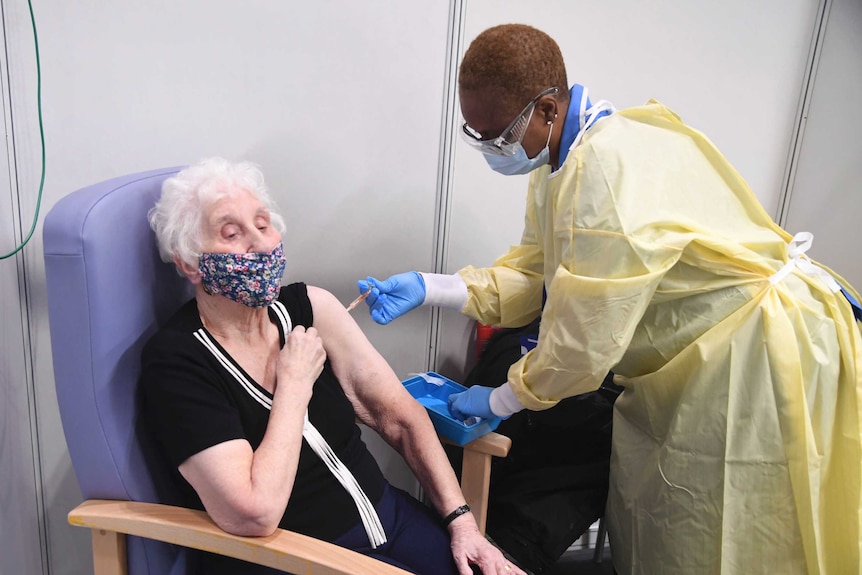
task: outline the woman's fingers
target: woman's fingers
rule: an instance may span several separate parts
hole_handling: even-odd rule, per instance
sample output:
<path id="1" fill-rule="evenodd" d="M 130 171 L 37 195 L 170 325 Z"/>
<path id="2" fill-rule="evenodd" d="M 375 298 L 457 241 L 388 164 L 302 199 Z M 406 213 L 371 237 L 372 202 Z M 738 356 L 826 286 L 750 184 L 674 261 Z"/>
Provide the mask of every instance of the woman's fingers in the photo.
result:
<path id="1" fill-rule="evenodd" d="M 322 371 L 326 358 L 326 354 L 322 340 L 314 327 L 305 328 L 298 325 L 287 337 L 285 345 L 280 352 L 279 361 L 279 374 L 291 380 L 298 378 L 305 380 L 312 385 Z"/>

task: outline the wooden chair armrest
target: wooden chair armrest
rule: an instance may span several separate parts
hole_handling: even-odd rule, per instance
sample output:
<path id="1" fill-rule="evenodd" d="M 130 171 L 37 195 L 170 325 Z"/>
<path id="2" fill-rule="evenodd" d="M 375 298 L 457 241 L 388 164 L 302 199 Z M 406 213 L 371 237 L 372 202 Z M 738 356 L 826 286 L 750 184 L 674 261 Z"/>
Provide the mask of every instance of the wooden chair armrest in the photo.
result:
<path id="1" fill-rule="evenodd" d="M 406 571 L 336 545 L 296 533 L 279 529 L 272 535 L 265 537 L 244 537 L 232 535 L 220 529 L 205 512 L 158 504 L 125 501 L 87 500 L 68 514 L 69 524 L 92 528 L 95 571 L 96 575 L 117 575 L 126 573 L 125 534 L 162 541 L 186 547 L 204 550 L 294 573 L 321 575 L 408 575 Z"/>
<path id="2" fill-rule="evenodd" d="M 490 432 L 462 446 L 466 450 L 498 457 L 506 457 L 511 449 L 512 442 L 509 437 L 494 432 Z M 454 445 L 458 445 L 441 436 L 440 438 L 443 443 Z"/>

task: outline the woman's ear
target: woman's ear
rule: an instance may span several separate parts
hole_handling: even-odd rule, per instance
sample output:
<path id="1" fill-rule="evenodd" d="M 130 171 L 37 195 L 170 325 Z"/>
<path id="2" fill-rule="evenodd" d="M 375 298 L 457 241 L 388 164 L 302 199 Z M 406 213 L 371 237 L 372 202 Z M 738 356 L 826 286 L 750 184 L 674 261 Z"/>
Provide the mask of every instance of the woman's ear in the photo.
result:
<path id="1" fill-rule="evenodd" d="M 537 102 L 534 114 L 537 112 L 544 123 L 550 123 L 555 122 L 558 117 L 559 105 L 555 98 L 551 95 L 546 95 Z"/>
<path id="2" fill-rule="evenodd" d="M 200 272 L 197 268 L 192 266 L 180 258 L 179 255 L 175 254 L 173 260 L 178 269 L 185 275 L 189 282 L 195 285 L 201 283 L 201 276 Z"/>

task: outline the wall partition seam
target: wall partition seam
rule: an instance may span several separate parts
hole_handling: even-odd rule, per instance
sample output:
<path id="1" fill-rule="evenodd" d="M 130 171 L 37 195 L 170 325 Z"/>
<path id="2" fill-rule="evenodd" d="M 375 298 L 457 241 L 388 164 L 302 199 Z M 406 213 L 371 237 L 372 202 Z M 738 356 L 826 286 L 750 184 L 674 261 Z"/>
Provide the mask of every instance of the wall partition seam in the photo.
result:
<path id="1" fill-rule="evenodd" d="M 457 95 L 457 80 L 458 62 L 462 51 L 466 5 L 466 0 L 451 0 L 449 17 L 442 114 L 441 123 L 434 233 L 433 273 L 445 273 L 448 258 L 449 230 L 454 172 L 454 153 L 458 112 Z M 425 369 L 435 369 L 437 365 L 437 358 L 442 328 L 442 316 L 440 308 L 432 307 L 428 338 L 428 352 Z"/>
<path id="2" fill-rule="evenodd" d="M 831 7 L 831 0 L 821 0 L 819 6 L 812 33 L 812 38 L 803 79 L 795 125 L 791 139 L 787 162 L 781 190 L 779 194 L 778 209 L 776 216 L 776 221 L 782 228 L 786 225 L 802 147 L 818 66 L 828 23 L 828 19 Z"/>
<path id="3" fill-rule="evenodd" d="M 15 255 L 18 286 L 24 369 L 23 375 L 26 392 L 34 482 L 34 497 L 36 508 L 40 554 L 43 575 L 50 575 L 49 546 L 46 522 L 46 511 L 42 478 L 42 464 L 39 436 L 32 339 L 29 280 L 27 264 L 27 253 L 23 250 Z M 2 70 L 2 93 L 3 119 L 6 136 L 6 158 L 8 174 L 8 188 L 11 197 L 14 241 L 16 245 L 26 236 L 28 227 L 23 212 L 23 207 L 26 203 L 19 184 L 15 124 L 14 120 L 12 96 L 12 75 L 10 71 L 9 22 L 7 16 L 7 4 L 0 0 L 0 29 L 2 29 L 3 51 L 0 55 Z"/>

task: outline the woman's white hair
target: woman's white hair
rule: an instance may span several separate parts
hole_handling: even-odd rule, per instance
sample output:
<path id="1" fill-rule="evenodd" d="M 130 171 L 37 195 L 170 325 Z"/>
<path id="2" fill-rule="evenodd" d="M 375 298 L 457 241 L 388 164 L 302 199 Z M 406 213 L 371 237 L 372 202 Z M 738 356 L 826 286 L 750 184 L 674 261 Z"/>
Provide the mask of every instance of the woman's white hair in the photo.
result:
<path id="1" fill-rule="evenodd" d="M 233 162 L 217 157 L 203 159 L 197 164 L 188 167 L 163 182 L 161 197 L 148 214 L 149 223 L 155 234 L 161 258 L 166 262 L 173 262 L 175 256 L 187 264 L 197 268 L 202 248 L 205 215 L 209 206 L 237 188 L 247 190 L 256 196 L 270 212 L 271 223 L 280 233 L 285 231 L 284 222 L 268 192 L 263 175 L 258 166 L 249 162 Z"/>

